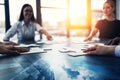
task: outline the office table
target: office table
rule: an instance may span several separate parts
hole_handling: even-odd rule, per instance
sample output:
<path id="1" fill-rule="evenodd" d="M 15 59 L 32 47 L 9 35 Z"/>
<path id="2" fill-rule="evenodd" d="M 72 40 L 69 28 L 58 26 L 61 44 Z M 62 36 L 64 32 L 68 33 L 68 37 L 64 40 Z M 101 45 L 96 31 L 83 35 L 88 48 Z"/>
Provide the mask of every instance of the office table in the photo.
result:
<path id="1" fill-rule="evenodd" d="M 76 48 L 80 49 L 83 45 L 81 43 L 65 41 L 66 42 L 56 43 L 46 44 L 42 44 L 38 47 L 40 48 L 44 48 L 45 47 L 53 49 L 51 50 L 47 50 L 47 52 L 43 53 L 26 54 L 17 56 L 5 56 L 1 55 L 0 58 L 0 80 L 120 80 L 120 58 L 111 56 L 93 56 L 87 55 L 72 57 L 74 56 L 67 55 L 67 53 L 63 53 L 59 52 L 60 47 L 61 48 L 70 46 Z"/>

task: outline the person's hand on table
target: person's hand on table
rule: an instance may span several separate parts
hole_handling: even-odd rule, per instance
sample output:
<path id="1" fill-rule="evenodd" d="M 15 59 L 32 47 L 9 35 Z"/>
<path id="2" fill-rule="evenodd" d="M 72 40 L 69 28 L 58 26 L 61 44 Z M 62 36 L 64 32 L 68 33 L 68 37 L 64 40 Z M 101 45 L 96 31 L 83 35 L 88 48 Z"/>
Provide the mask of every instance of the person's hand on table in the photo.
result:
<path id="1" fill-rule="evenodd" d="M 104 46 L 106 45 L 102 46 L 100 45 L 97 45 L 90 47 L 82 51 L 85 53 L 92 55 L 113 55 L 114 53 L 114 48 L 116 47 L 112 46 Z"/>
<path id="2" fill-rule="evenodd" d="M 88 36 L 84 41 L 84 42 L 89 41 L 91 41 L 92 40 L 92 36 Z"/>
<path id="3" fill-rule="evenodd" d="M 52 36 L 50 35 L 48 35 L 46 36 L 47 40 L 51 40 L 49 41 L 53 40 Z"/>
<path id="4" fill-rule="evenodd" d="M 25 48 L 14 47 L 13 45 L 0 45 L 0 54 L 4 54 L 13 55 L 18 55 L 23 52 L 28 52 L 29 50 Z"/>

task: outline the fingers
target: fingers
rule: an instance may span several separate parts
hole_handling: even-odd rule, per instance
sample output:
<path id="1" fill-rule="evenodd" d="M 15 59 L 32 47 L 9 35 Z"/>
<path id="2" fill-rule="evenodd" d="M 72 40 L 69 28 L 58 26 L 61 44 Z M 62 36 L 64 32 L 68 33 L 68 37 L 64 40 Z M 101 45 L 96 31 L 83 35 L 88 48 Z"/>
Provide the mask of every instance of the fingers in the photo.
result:
<path id="1" fill-rule="evenodd" d="M 82 52 L 86 52 L 84 53 L 96 50 L 96 46 L 95 46 L 88 48 Z"/>
<path id="2" fill-rule="evenodd" d="M 23 52 L 28 52 L 29 50 L 30 49 L 22 48 L 17 48 L 17 49 L 20 53 Z"/>
<path id="3" fill-rule="evenodd" d="M 17 55 L 23 52 L 28 52 L 30 50 L 25 48 L 20 48 L 12 46 L 7 46 L 9 47 L 6 47 L 2 49 L 3 51 L 2 50 L 3 54 L 16 55 Z"/>
<path id="4" fill-rule="evenodd" d="M 30 50 L 23 48 L 15 48 L 14 46 L 14 49 L 11 49 L 5 52 L 4 53 L 4 54 L 13 55 L 18 55 L 23 52 L 28 52 Z"/>
<path id="5" fill-rule="evenodd" d="M 20 53 L 18 51 L 12 50 L 6 48 L 2 48 L 2 50 L 0 47 L 0 54 L 4 54 L 13 55 L 19 55 Z"/>
<path id="6" fill-rule="evenodd" d="M 16 51 L 20 53 L 24 52 L 28 52 L 30 50 L 25 48 L 11 47 L 11 51 L 12 50 Z"/>
<path id="7" fill-rule="evenodd" d="M 29 50 L 25 48 L 19 48 L 15 47 L 12 45 L 8 45 L 2 44 L 4 45 L 0 45 L 0 54 L 6 54 L 13 55 L 17 55 L 23 52 L 28 52 Z"/>
<path id="8" fill-rule="evenodd" d="M 52 36 L 50 35 L 48 36 L 47 37 L 48 40 L 53 40 Z"/>
<path id="9" fill-rule="evenodd" d="M 96 54 L 96 50 L 92 50 L 94 51 L 88 51 L 87 54 L 94 54 L 92 55 Z"/>
<path id="10" fill-rule="evenodd" d="M 91 41 L 92 39 L 92 37 L 88 37 L 83 41 L 87 42 L 85 41 Z"/>
<path id="11" fill-rule="evenodd" d="M 13 51 L 9 50 L 10 51 L 4 54 L 13 55 L 19 55 L 20 53 L 21 52 L 15 51 L 11 50 Z"/>
<path id="12" fill-rule="evenodd" d="M 89 41 L 91 40 L 88 38 L 84 40 L 84 42 Z"/>

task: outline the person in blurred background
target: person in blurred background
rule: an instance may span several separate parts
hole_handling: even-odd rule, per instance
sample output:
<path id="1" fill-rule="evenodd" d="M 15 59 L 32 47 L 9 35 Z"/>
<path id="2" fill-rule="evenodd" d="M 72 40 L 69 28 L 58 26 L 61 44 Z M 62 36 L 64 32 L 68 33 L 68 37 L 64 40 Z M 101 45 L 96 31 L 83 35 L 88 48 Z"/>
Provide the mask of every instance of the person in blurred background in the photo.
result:
<path id="1" fill-rule="evenodd" d="M 106 38 L 107 39 L 112 39 L 116 37 L 119 37 L 120 35 L 120 20 L 117 20 L 115 17 L 115 2 L 111 0 L 108 0 L 104 3 L 103 8 L 103 13 L 105 17 L 105 19 L 101 20 L 99 20 L 96 24 L 95 28 L 92 30 L 90 34 L 84 41 L 88 41 L 92 40 L 92 39 L 96 34 L 99 30 L 99 38 L 102 39 Z"/>
<path id="2" fill-rule="evenodd" d="M 35 31 L 39 31 L 38 32 L 43 34 L 47 36 L 45 37 L 49 40 L 52 40 L 52 36 L 44 29 L 36 22 L 34 15 L 32 6 L 29 4 L 24 4 L 21 10 L 20 17 L 19 16 L 19 21 L 14 24 L 7 32 L 3 40 L 5 41 L 9 41 L 11 37 L 13 37 L 16 33 L 17 35 L 18 41 L 19 43 L 30 42 L 34 42 L 35 40 L 34 41 L 35 37 Z"/>

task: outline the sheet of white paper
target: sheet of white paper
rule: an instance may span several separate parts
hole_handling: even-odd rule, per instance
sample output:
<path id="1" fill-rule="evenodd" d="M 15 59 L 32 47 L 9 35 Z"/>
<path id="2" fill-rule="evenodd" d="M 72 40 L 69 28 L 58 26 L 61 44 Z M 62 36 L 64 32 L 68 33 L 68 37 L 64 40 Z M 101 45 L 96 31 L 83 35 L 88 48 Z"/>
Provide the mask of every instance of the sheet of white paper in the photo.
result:
<path id="1" fill-rule="evenodd" d="M 21 44 L 14 47 L 40 47 L 40 45 L 34 44 L 30 44 L 24 45 L 26 44 Z"/>
<path id="2" fill-rule="evenodd" d="M 39 48 L 31 48 L 29 52 L 24 52 L 20 54 L 28 54 L 39 53 L 43 53 L 47 52 L 43 49 Z"/>
<path id="3" fill-rule="evenodd" d="M 64 47 L 58 51 L 64 53 L 72 52 L 76 52 L 73 48 L 69 47 Z"/>
<path id="4" fill-rule="evenodd" d="M 46 51 L 51 50 L 53 49 L 51 48 L 41 48 Z"/>

